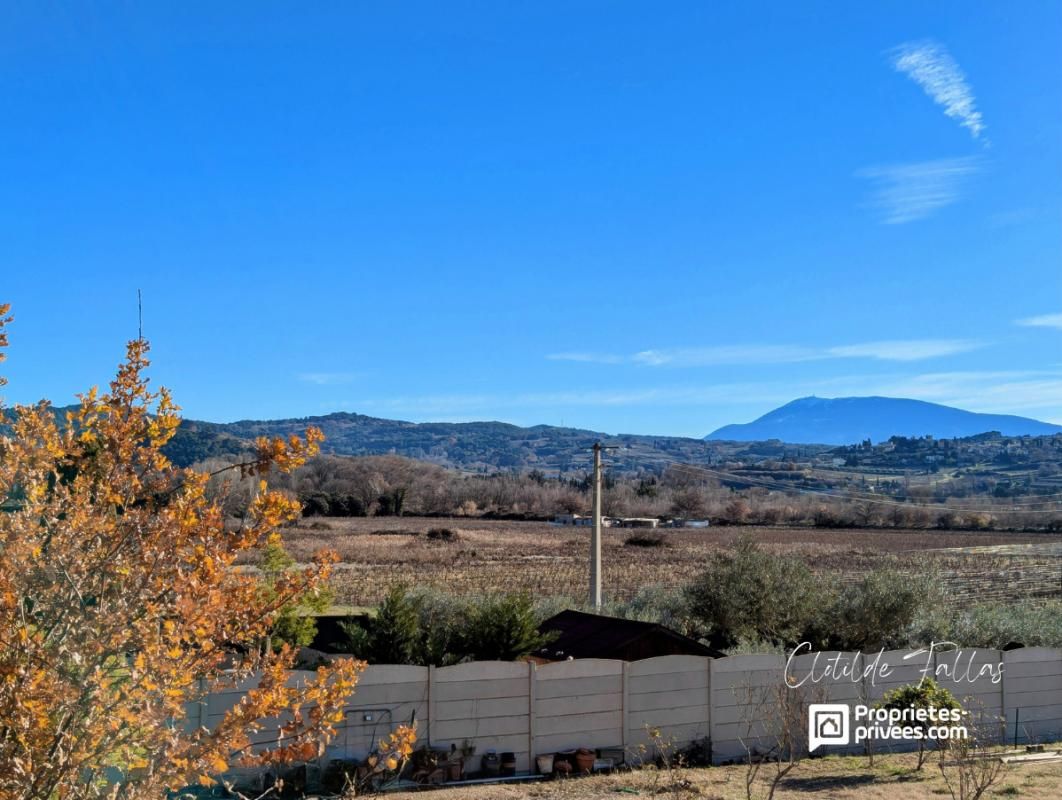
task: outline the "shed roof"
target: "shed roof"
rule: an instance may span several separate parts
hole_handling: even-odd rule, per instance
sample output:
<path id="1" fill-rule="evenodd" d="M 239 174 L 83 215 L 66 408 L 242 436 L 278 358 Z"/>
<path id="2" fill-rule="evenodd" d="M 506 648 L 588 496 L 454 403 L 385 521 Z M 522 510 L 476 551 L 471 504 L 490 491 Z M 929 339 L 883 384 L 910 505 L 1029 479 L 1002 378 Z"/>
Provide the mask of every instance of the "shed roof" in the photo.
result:
<path id="1" fill-rule="evenodd" d="M 559 634 L 555 640 L 534 653 L 536 657 L 550 661 L 586 658 L 610 658 L 624 660 L 633 660 L 661 655 L 673 655 L 678 654 L 719 657 L 723 654 L 660 624 L 630 620 L 568 609 L 544 621 L 539 628 L 544 633 L 553 631 Z"/>

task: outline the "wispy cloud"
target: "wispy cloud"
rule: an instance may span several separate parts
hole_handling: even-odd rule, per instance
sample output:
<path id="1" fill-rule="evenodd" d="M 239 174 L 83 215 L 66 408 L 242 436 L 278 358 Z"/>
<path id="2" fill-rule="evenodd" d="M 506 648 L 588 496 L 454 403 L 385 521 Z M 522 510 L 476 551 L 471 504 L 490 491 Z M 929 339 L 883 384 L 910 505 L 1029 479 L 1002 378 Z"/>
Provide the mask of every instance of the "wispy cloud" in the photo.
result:
<path id="1" fill-rule="evenodd" d="M 974 95 L 961 68 L 943 45 L 932 41 L 907 42 L 891 51 L 892 64 L 896 70 L 906 75 L 919 85 L 932 100 L 943 108 L 946 115 L 959 121 L 960 125 L 967 128 L 975 139 L 980 137 L 985 128 L 981 113 L 977 110 Z"/>
<path id="2" fill-rule="evenodd" d="M 307 372 L 300 373 L 296 376 L 299 381 L 321 386 L 327 386 L 344 385 L 352 383 L 358 375 L 356 373 L 346 372 Z"/>
<path id="3" fill-rule="evenodd" d="M 1056 313 L 1037 316 L 1016 320 L 1014 324 L 1027 327 L 1047 327 L 1051 328 L 1062 329 L 1062 313 Z"/>
<path id="4" fill-rule="evenodd" d="M 343 405 L 384 413 L 436 414 L 452 419 L 456 413 L 465 417 L 481 410 L 480 418 L 512 409 L 543 409 L 573 407 L 610 407 L 732 404 L 735 397 L 780 404 L 792 398 L 778 387 L 770 384 L 746 383 L 732 383 L 707 386 L 660 386 L 654 387 L 574 390 L 553 392 L 534 392 L 503 394 L 453 394 L 398 396 L 383 398 L 367 398 Z"/>
<path id="5" fill-rule="evenodd" d="M 861 170 L 855 175 L 871 180 L 873 187 L 872 206 L 879 211 L 883 224 L 902 224 L 926 218 L 938 210 L 957 201 L 961 194 L 960 190 L 965 179 L 979 171 L 981 160 L 971 157 L 966 157 L 870 167 Z"/>
<path id="6" fill-rule="evenodd" d="M 984 345 L 978 341 L 961 339 L 927 339 L 925 340 L 893 340 L 835 347 L 829 349 L 830 354 L 837 357 L 862 357 L 880 360 L 906 362 L 940 357 L 967 352 L 980 348 Z"/>
<path id="7" fill-rule="evenodd" d="M 781 364 L 845 358 L 863 358 L 888 361 L 909 362 L 968 352 L 984 346 L 983 342 L 964 339 L 915 339 L 911 340 L 889 340 L 828 347 L 758 344 L 717 346 L 697 348 L 671 348 L 643 350 L 630 355 L 573 353 L 548 355 L 548 359 L 614 364 L 629 364 L 648 367 L 701 367 L 734 364 Z"/>
<path id="8" fill-rule="evenodd" d="M 941 403 L 975 411 L 993 413 L 1032 413 L 1039 418 L 1049 421 L 1062 421 L 1062 372 L 1055 370 L 988 370 L 984 371 L 954 371 L 894 377 L 883 381 L 879 378 L 869 377 L 838 388 L 845 393 L 907 397 Z"/>
<path id="9" fill-rule="evenodd" d="M 705 385 L 674 385 L 496 394 L 445 394 L 363 398 L 339 404 L 386 416 L 405 415 L 435 420 L 464 421 L 522 416 L 532 423 L 539 422 L 544 413 L 582 408 L 631 407 L 677 407 L 753 409 L 752 417 L 799 397 L 812 394 L 824 397 L 867 396 L 909 397 L 982 412 L 1028 414 L 1044 420 L 1062 423 L 1062 370 L 989 370 L 920 373 L 854 374 L 815 380 L 780 381 L 775 380 Z M 642 433 L 661 432 L 648 429 Z"/>
<path id="10" fill-rule="evenodd" d="M 671 366 L 684 367 L 750 363 L 768 364 L 777 363 L 790 363 L 811 360 L 821 357 L 817 351 L 811 348 L 786 345 L 734 345 L 708 347 L 646 350 L 633 354 L 629 359 L 632 363 L 648 366 Z"/>

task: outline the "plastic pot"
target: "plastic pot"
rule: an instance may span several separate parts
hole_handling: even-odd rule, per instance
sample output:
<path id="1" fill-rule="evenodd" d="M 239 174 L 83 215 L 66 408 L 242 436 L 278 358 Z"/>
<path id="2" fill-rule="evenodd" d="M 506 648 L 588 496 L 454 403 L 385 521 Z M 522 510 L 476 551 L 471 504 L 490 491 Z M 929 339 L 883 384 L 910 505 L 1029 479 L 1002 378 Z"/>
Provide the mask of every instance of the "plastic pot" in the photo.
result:
<path id="1" fill-rule="evenodd" d="M 554 767 L 554 754 L 545 754 L 536 756 L 536 763 L 537 769 L 540 774 L 547 775 L 552 774 Z"/>

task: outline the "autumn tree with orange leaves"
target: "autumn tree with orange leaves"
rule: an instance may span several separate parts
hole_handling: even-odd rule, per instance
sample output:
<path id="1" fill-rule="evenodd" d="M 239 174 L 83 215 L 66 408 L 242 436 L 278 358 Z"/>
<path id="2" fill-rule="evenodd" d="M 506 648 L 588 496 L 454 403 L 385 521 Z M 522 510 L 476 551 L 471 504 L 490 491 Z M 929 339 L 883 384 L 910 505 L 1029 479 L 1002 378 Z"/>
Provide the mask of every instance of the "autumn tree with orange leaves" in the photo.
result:
<path id="1" fill-rule="evenodd" d="M 0 706 L 0 798 L 160 798 L 165 789 L 210 782 L 233 765 L 280 764 L 316 757 L 342 720 L 344 702 L 354 690 L 362 663 L 341 659 L 297 685 L 289 671 L 293 654 L 261 646 L 280 608 L 322 585 L 333 557 L 321 555 L 310 568 L 286 571 L 265 594 L 255 574 L 233 568 L 238 555 L 278 539 L 278 528 L 299 515 L 298 504 L 265 485 L 269 470 L 292 470 L 317 452 L 321 433 L 310 427 L 303 438 L 259 439 L 255 456 L 237 468 L 260 481 L 260 489 L 242 526 L 228 526 L 218 505 L 204 498 L 208 475 L 174 467 L 161 450 L 179 425 L 178 409 L 165 389 L 151 391 L 145 378 L 147 342 L 134 340 L 108 392 L 89 391 L 63 422 L 47 403 L 14 408 L 0 442 Z M 254 685 L 213 729 L 197 728 L 188 719 L 187 709 L 211 691 L 236 685 Z M 5 347 L 9 305 L 0 306 L 0 348 Z"/>

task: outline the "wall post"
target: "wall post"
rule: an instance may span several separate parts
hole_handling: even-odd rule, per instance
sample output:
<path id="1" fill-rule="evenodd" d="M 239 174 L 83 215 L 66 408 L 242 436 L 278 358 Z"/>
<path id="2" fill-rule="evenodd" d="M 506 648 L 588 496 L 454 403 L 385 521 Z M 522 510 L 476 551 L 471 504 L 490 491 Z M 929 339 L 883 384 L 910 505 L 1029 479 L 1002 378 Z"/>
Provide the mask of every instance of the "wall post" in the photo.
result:
<path id="1" fill-rule="evenodd" d="M 425 737 L 429 747 L 432 745 L 432 724 L 436 715 L 436 698 L 435 679 L 436 667 L 430 664 L 428 668 L 427 689 L 427 720 L 425 720 Z"/>
<path id="2" fill-rule="evenodd" d="M 629 701 L 630 690 L 629 681 L 629 662 L 624 661 L 622 664 L 622 684 L 621 707 L 621 722 L 622 726 L 621 739 L 621 743 L 625 753 L 626 753 L 629 742 L 629 718 L 630 714 Z"/>
<path id="3" fill-rule="evenodd" d="M 712 657 L 707 657 L 708 682 L 708 733 L 710 742 L 712 746 L 712 758 L 713 764 L 716 760 L 716 745 L 718 740 L 716 728 L 716 711 L 714 707 L 714 696 L 713 691 L 715 667 L 716 659 Z"/>
<path id="4" fill-rule="evenodd" d="M 712 727 L 714 715 L 712 704 L 712 689 L 713 685 L 712 676 L 712 664 L 714 660 L 712 657 L 705 657 L 706 662 L 705 669 L 707 674 L 706 685 L 707 698 L 706 707 L 706 712 L 708 717 L 706 721 L 706 729 L 709 741 L 709 748 L 714 747 L 714 740 Z"/>
<path id="5" fill-rule="evenodd" d="M 537 667 L 534 662 L 528 661 L 528 745 L 530 766 L 534 767 L 537 755 L 536 728 L 535 714 L 537 693 L 536 689 L 537 683 Z"/>

